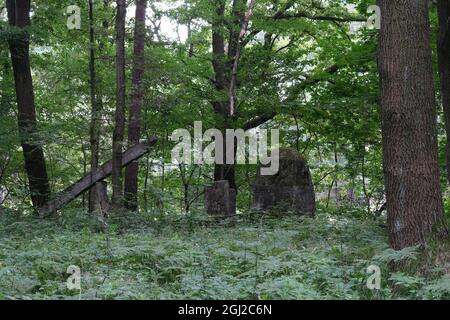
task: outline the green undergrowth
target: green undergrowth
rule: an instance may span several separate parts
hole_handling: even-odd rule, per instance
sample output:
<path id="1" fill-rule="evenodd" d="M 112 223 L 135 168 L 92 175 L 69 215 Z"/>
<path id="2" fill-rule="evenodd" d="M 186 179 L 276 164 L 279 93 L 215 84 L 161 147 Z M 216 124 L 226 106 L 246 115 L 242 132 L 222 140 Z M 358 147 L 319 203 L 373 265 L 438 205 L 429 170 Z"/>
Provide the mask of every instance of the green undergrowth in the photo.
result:
<path id="1" fill-rule="evenodd" d="M 3 213 L 0 218 L 0 299 L 263 299 L 403 299 L 450 299 L 450 278 L 437 268 L 430 270 L 429 274 L 419 276 L 406 273 L 389 273 L 388 264 L 394 261 L 418 259 L 417 248 L 408 248 L 399 252 L 389 249 L 383 218 L 368 217 L 359 210 L 348 209 L 338 211 L 320 210 L 314 219 L 294 216 L 285 217 L 250 214 L 227 220 L 215 220 L 200 214 L 181 215 L 171 214 L 116 214 L 105 222 L 89 218 L 84 212 L 66 211 L 60 217 L 46 220 L 30 217 L 20 217 L 12 213 Z M 72 265 L 79 266 L 82 272 L 81 291 L 67 290 L 67 268 Z M 371 274 L 366 270 L 373 264 L 381 269 L 381 289 L 372 291 L 367 288 L 367 280 Z"/>

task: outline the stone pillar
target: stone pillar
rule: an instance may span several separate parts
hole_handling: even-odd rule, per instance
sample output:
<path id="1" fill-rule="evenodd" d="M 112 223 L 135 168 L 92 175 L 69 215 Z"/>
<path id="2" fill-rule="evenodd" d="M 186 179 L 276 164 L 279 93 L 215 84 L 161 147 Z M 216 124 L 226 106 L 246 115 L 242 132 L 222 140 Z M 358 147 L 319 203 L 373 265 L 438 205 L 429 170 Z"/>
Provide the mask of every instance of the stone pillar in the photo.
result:
<path id="1" fill-rule="evenodd" d="M 218 216 L 231 216 L 236 214 L 236 190 L 230 188 L 229 183 L 226 179 L 221 181 L 216 181 L 211 187 L 206 187 L 205 196 L 205 204 L 206 210 L 209 215 Z"/>

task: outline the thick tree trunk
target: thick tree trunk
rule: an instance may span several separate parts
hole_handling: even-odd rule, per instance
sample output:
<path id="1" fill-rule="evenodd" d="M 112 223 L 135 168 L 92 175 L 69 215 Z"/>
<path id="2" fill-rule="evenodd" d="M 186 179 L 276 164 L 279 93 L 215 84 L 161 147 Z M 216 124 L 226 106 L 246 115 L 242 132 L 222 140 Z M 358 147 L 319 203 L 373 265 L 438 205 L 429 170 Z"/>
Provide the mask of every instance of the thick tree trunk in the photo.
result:
<path id="1" fill-rule="evenodd" d="M 114 207 L 119 208 L 123 207 L 124 193 L 123 189 L 122 164 L 122 154 L 124 138 L 125 118 L 125 103 L 126 99 L 125 94 L 125 34 L 126 2 L 125 0 L 117 0 L 116 31 L 116 84 L 117 88 L 116 99 L 115 126 L 113 136 L 112 174 L 113 196 L 112 200 Z"/>
<path id="2" fill-rule="evenodd" d="M 447 0 L 438 0 L 439 31 L 437 48 L 438 48 L 439 71 L 441 83 L 441 95 L 443 104 L 446 132 L 447 137 L 446 152 L 447 179 L 450 185 L 450 2 Z"/>
<path id="3" fill-rule="evenodd" d="M 233 0 L 232 13 L 233 22 L 231 27 L 229 27 L 228 51 L 225 55 L 225 49 L 224 28 L 226 24 L 225 11 L 225 1 L 217 1 L 216 17 L 213 21 L 212 29 L 213 29 L 212 45 L 213 49 L 213 66 L 215 73 L 215 81 L 216 89 L 220 95 L 227 96 L 228 99 L 224 99 L 212 101 L 213 109 L 220 117 L 223 122 L 219 123 L 225 137 L 226 130 L 233 127 L 232 121 L 235 116 L 237 100 L 236 93 L 238 86 L 238 81 L 237 77 L 244 39 L 256 0 L 249 1 L 248 6 L 246 1 L 240 0 Z M 229 187 L 237 192 L 237 188 L 235 176 L 235 164 L 226 164 L 226 146 L 224 146 L 223 159 L 224 164 L 216 164 L 215 167 L 214 177 L 215 181 L 220 181 L 225 180 L 229 182 Z"/>
<path id="4" fill-rule="evenodd" d="M 10 25 L 21 29 L 19 34 L 9 41 L 10 50 L 15 82 L 18 111 L 18 120 L 19 132 L 22 146 L 33 206 L 37 210 L 46 204 L 50 194 L 50 190 L 44 155 L 42 146 L 37 135 L 37 125 L 31 69 L 30 65 L 29 48 L 30 37 L 26 29 L 30 24 L 30 0 L 7 0 L 8 19 Z"/>
<path id="5" fill-rule="evenodd" d="M 226 96 L 228 94 L 229 86 L 229 72 L 231 68 L 225 53 L 224 23 L 225 19 L 225 2 L 222 0 L 217 1 L 216 17 L 213 21 L 212 28 L 212 53 L 213 55 L 212 62 L 215 75 L 215 85 L 218 95 Z M 230 119 L 229 120 L 228 100 L 220 97 L 211 102 L 214 110 L 221 120 L 218 124 L 224 134 L 229 125 Z M 228 180 L 231 188 L 236 188 L 235 179 L 235 171 L 233 165 L 219 164 L 215 164 L 214 180 L 217 181 Z M 224 150 L 223 155 L 225 164 L 226 147 L 224 143 Z M 234 33 L 232 31 L 230 35 L 231 37 Z M 234 5 L 236 7 L 236 1 Z"/>
<path id="6" fill-rule="evenodd" d="M 91 111 L 90 136 L 90 144 L 91 158 L 90 162 L 91 168 L 91 172 L 95 172 L 97 170 L 99 162 L 99 150 L 100 128 L 100 121 L 101 113 L 99 99 L 97 89 L 97 84 L 95 48 L 94 12 L 93 4 L 93 0 L 89 0 L 89 28 L 90 44 L 89 51 L 90 59 L 89 63 L 90 85 Z M 92 213 L 101 210 L 101 204 L 98 195 L 102 194 L 103 186 L 104 185 L 98 184 L 91 189 L 89 193 L 89 212 Z"/>
<path id="7" fill-rule="evenodd" d="M 96 171 L 92 172 L 56 196 L 54 200 L 49 201 L 46 206 L 42 208 L 39 212 L 41 216 L 45 216 L 54 213 L 91 188 L 96 184 L 99 183 L 111 175 L 113 170 L 112 160 L 100 166 Z M 158 138 L 154 137 L 144 143 L 140 143 L 132 147 L 123 153 L 121 158 L 122 160 L 121 167 L 124 167 L 133 161 L 140 158 L 149 152 L 149 148 L 156 144 Z M 103 192 L 101 187 L 99 193 L 104 193 L 104 185 L 103 187 Z"/>
<path id="8" fill-rule="evenodd" d="M 143 97 L 143 90 L 142 81 L 144 73 L 145 65 L 144 48 L 145 50 L 145 23 L 147 0 L 137 0 L 136 3 L 135 26 L 134 47 L 134 60 L 132 86 L 132 104 L 130 109 L 128 129 L 128 146 L 130 147 L 138 143 L 140 138 L 140 119 Z M 125 204 L 128 209 L 133 210 L 138 210 L 138 177 L 139 165 L 137 161 L 135 161 L 127 166 L 125 174 Z"/>
<path id="9" fill-rule="evenodd" d="M 388 221 L 390 241 L 394 249 L 401 249 L 405 247 L 426 243 L 428 237 L 434 230 L 441 235 L 446 235 L 443 206 L 440 188 L 437 145 L 436 114 L 428 13 L 428 0 L 378 0 L 382 15 L 382 24 L 379 39 L 379 65 L 381 96 L 381 112 L 383 143 L 384 168 L 388 215 Z"/>

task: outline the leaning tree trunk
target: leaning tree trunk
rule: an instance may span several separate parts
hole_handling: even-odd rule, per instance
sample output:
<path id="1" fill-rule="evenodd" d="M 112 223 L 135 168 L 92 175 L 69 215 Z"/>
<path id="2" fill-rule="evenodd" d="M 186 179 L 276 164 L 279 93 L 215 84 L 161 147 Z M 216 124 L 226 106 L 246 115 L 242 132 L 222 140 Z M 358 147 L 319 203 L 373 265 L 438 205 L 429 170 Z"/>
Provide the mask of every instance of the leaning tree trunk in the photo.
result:
<path id="1" fill-rule="evenodd" d="M 112 200 L 113 204 L 117 209 L 123 206 L 123 196 L 124 198 L 122 175 L 122 156 L 124 136 L 125 118 L 125 100 L 126 102 L 125 91 L 125 29 L 126 7 L 126 0 L 117 0 L 116 33 L 116 84 L 117 88 L 116 99 L 115 126 L 113 136 L 112 174 L 113 196 Z"/>
<path id="2" fill-rule="evenodd" d="M 110 176 L 112 172 L 112 160 L 100 166 L 96 171 L 90 173 L 62 192 L 58 194 L 43 207 L 41 208 L 39 212 L 41 216 L 45 216 L 54 213 L 75 199 L 86 191 L 92 188 L 97 183 L 104 184 L 103 180 Z M 151 137 L 146 142 L 138 144 L 130 148 L 123 153 L 121 166 L 123 167 L 147 154 L 151 147 L 157 143 L 157 137 Z M 99 194 L 103 193 L 103 201 L 106 197 L 105 192 L 105 185 L 102 190 L 100 188 Z M 104 207 L 100 208 L 104 210 Z"/>
<path id="3" fill-rule="evenodd" d="M 446 133 L 447 137 L 446 150 L 447 179 L 450 185 L 450 2 L 447 0 L 438 0 L 439 31 L 437 49 L 438 47 L 438 57 L 439 71 L 441 83 L 441 94 L 443 105 Z"/>
<path id="4" fill-rule="evenodd" d="M 49 198 L 50 190 L 44 155 L 41 141 L 39 141 L 36 116 L 32 78 L 29 53 L 29 46 L 30 38 L 26 28 L 30 26 L 30 0 L 7 0 L 8 19 L 11 26 L 18 27 L 18 32 L 10 39 L 9 44 L 14 75 L 16 91 L 18 112 L 18 124 L 21 141 L 29 184 L 33 206 L 37 210 L 45 205 Z"/>
<path id="5" fill-rule="evenodd" d="M 443 205 L 440 187 L 437 144 L 436 114 L 428 13 L 428 0 L 378 0 L 381 11 L 382 24 L 379 39 L 379 66 L 381 97 L 381 112 L 385 184 L 387 200 L 389 234 L 392 247 L 396 249 L 426 243 L 433 230 L 442 235 L 446 235 Z"/>
<path id="6" fill-rule="evenodd" d="M 145 31 L 146 33 L 145 23 L 147 0 L 137 0 L 136 3 L 135 26 L 134 47 L 134 60 L 132 86 L 132 103 L 129 116 L 128 133 L 128 146 L 131 147 L 139 143 L 140 135 L 140 118 L 143 96 L 143 90 L 142 81 L 144 73 L 144 65 Z M 125 172 L 125 204 L 128 209 L 133 210 L 138 210 L 138 177 L 139 165 L 137 160 L 128 165 Z"/>

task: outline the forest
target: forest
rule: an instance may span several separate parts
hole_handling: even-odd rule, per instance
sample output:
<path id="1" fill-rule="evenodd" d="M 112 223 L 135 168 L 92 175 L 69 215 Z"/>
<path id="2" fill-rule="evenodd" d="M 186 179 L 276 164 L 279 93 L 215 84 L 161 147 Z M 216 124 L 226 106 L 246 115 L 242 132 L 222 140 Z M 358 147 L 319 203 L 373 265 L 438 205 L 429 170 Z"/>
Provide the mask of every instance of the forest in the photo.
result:
<path id="1" fill-rule="evenodd" d="M 0 0 L 0 300 L 450 300 L 450 0 Z"/>

